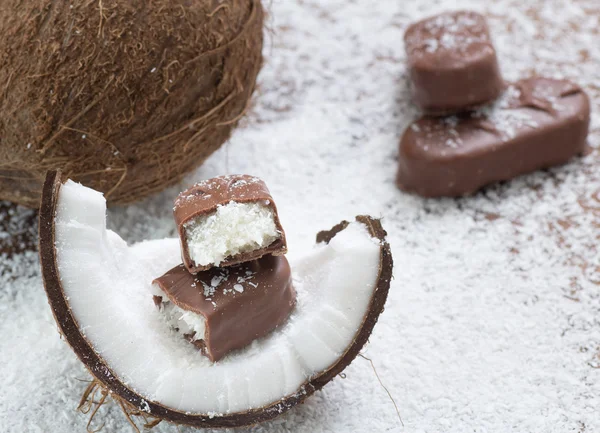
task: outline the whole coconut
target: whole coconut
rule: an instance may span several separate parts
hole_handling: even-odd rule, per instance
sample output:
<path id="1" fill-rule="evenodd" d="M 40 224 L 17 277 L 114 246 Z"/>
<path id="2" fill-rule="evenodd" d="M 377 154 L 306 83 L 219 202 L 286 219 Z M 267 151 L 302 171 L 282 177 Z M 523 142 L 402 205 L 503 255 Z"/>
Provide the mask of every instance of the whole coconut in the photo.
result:
<path id="1" fill-rule="evenodd" d="M 263 16 L 260 0 L 95 0 L 87 1 L 45 0 L 36 1 L 2 0 L 0 7 L 0 198 L 32 207 L 38 206 L 46 170 L 61 168 L 67 176 L 105 193 L 109 203 L 126 203 L 136 200 L 178 181 L 184 174 L 200 164 L 228 138 L 231 130 L 247 108 L 261 63 Z"/>

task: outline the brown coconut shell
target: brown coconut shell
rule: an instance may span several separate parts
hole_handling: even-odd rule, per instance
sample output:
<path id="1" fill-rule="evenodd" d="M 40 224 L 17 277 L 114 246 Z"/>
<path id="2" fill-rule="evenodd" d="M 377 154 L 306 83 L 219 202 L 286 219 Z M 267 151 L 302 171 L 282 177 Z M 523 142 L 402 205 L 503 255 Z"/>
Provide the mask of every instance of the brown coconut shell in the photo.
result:
<path id="1" fill-rule="evenodd" d="M 109 365 L 96 353 L 80 331 L 78 325 L 67 304 L 57 268 L 54 233 L 54 220 L 58 195 L 62 183 L 60 173 L 50 172 L 45 182 L 40 211 L 40 254 L 44 285 L 50 306 L 61 332 L 76 354 L 101 385 L 115 395 L 121 403 L 127 405 L 130 413 L 144 413 L 160 420 L 197 427 L 236 427 L 255 424 L 277 417 L 303 401 L 338 375 L 352 362 L 367 341 L 379 316 L 383 310 L 390 286 L 393 264 L 390 247 L 386 240 L 386 233 L 379 220 L 368 216 L 357 216 L 356 220 L 365 225 L 371 235 L 381 241 L 380 256 L 380 267 L 375 289 L 366 315 L 355 339 L 335 364 L 303 384 L 296 394 L 289 396 L 284 396 L 274 404 L 258 409 L 218 416 L 188 414 L 165 407 L 158 403 L 146 400 L 122 383 L 112 372 Z M 349 225 L 346 220 L 329 230 L 320 232 L 317 236 L 317 242 L 328 242 Z"/>
<path id="2" fill-rule="evenodd" d="M 0 167 L 0 198 L 37 208 L 47 170 L 61 169 L 66 176 L 103 192 L 111 204 L 132 202 L 178 181 L 223 144 L 248 105 L 262 61 L 263 27 L 264 15 L 260 0 L 107 0 L 84 2 L 61 0 L 1 0 L 0 5 Z"/>

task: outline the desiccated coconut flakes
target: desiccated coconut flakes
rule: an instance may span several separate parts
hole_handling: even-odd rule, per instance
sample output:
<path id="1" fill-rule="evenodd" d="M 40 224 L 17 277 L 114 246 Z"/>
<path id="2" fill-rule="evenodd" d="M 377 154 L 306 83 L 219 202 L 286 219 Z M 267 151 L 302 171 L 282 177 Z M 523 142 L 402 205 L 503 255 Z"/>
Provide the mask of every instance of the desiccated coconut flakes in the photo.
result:
<path id="1" fill-rule="evenodd" d="M 514 80 L 536 72 L 556 78 L 570 78 L 583 87 L 592 99 L 591 146 L 600 147 L 599 7 L 595 0 L 564 2 L 501 0 L 494 2 L 436 0 L 431 2 L 313 0 L 301 2 L 279 0 L 272 3 L 263 71 L 256 105 L 226 146 L 180 185 L 136 205 L 109 210 L 112 228 L 129 241 L 176 236 L 171 207 L 177 193 L 199 180 L 227 173 L 248 173 L 264 178 L 277 202 L 292 255 L 312 245 L 315 232 L 361 212 L 383 217 L 396 264 L 390 297 L 366 350 L 401 411 L 404 429 L 367 361 L 359 358 L 346 370 L 347 380 L 337 379 L 297 408 L 272 422 L 237 432 L 362 432 L 366 431 L 447 432 L 592 432 L 600 430 L 600 356 L 599 253 L 596 240 L 600 219 L 600 158 L 597 151 L 567 166 L 526 176 L 463 199 L 426 200 L 400 192 L 394 185 L 398 140 L 403 130 L 417 115 L 407 84 L 402 38 L 408 23 L 450 8 L 470 8 L 486 13 L 505 79 Z M 0 378 L 0 432 L 37 431 L 59 433 L 85 430 L 87 417 L 74 411 L 90 376 L 58 334 L 44 295 L 36 255 L 31 251 L 1 256 L 0 289 Z M 132 431 L 117 405 L 104 405 L 92 427 L 109 432 Z M 25 221 L 29 212 L 21 208 L 10 216 L 10 225 Z M 162 423 L 152 431 L 175 433 L 178 428 Z M 15 231 L 2 225 L 0 242 Z"/>

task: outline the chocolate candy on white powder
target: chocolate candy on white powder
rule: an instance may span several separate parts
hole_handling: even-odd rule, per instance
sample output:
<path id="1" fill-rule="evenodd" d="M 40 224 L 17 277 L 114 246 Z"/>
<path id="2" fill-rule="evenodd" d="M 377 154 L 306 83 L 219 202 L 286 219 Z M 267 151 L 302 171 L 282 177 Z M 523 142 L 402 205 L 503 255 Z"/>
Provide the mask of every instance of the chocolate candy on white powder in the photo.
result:
<path id="1" fill-rule="evenodd" d="M 163 302 L 167 300 L 183 310 L 202 316 L 205 322 L 205 335 L 196 335 L 192 332 L 183 336 L 193 343 L 212 361 L 218 361 L 230 351 L 243 348 L 256 339 L 266 335 L 280 325 L 287 319 L 295 304 L 296 295 L 292 282 L 290 266 L 285 256 L 266 255 L 260 259 L 225 268 L 212 268 L 194 275 L 189 273 L 183 264 L 177 266 L 153 282 L 163 291 L 164 296 L 154 296 L 155 304 L 162 308 L 166 308 Z"/>
<path id="2" fill-rule="evenodd" d="M 491 41 L 487 24 L 483 15 L 470 11 L 456 11 L 445 13 L 425 19 L 411 25 L 404 34 L 405 47 L 414 100 L 427 114 L 437 115 L 454 113 L 479 106 L 493 100 L 500 95 L 504 87 L 497 60 L 496 53 Z"/>
<path id="3" fill-rule="evenodd" d="M 287 251 L 285 234 L 280 222 L 276 206 L 266 184 L 257 177 L 246 175 L 228 175 L 217 177 L 200 182 L 178 195 L 173 210 L 181 242 L 183 262 L 188 271 L 193 273 L 209 269 L 216 266 L 225 267 L 257 259 L 266 254 L 284 255 Z"/>
<path id="4" fill-rule="evenodd" d="M 519 81 L 509 86 L 501 98 L 493 104 L 470 113 L 445 118 L 425 116 L 410 125 L 402 136 L 399 149 L 399 167 L 397 175 L 397 184 L 401 189 L 428 197 L 457 196 L 471 193 L 492 182 L 508 180 L 525 173 L 565 163 L 573 157 L 585 151 L 590 118 L 590 103 L 587 95 L 580 87 L 566 80 L 536 77 Z"/>

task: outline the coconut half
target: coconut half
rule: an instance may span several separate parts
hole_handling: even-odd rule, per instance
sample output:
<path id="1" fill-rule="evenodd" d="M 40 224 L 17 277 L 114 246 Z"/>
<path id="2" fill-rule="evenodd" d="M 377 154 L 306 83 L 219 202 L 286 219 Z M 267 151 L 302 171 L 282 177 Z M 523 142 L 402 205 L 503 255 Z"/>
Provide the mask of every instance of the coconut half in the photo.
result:
<path id="1" fill-rule="evenodd" d="M 40 217 L 40 252 L 44 283 L 50 305 L 62 333 L 77 355 L 99 382 L 133 410 L 171 422 L 201 427 L 232 427 L 255 424 L 278 416 L 302 401 L 339 374 L 357 355 L 367 340 L 384 306 L 392 275 L 392 256 L 379 220 L 360 215 L 354 222 L 342 222 L 330 230 L 318 233 L 316 247 L 303 257 L 291 262 L 297 297 L 297 306 L 286 323 L 264 338 L 255 341 L 248 347 L 231 353 L 217 363 L 212 363 L 166 324 L 153 302 L 155 291 L 151 281 L 180 262 L 179 239 L 147 241 L 130 246 L 115 233 L 106 229 L 106 204 L 102 194 L 71 181 L 63 183 L 59 172 L 50 172 L 45 182 Z"/>

